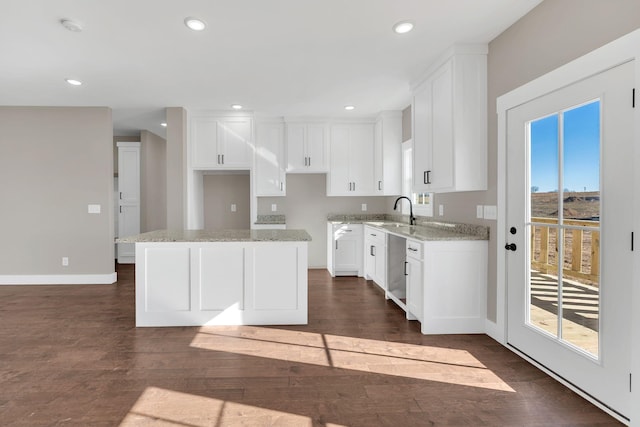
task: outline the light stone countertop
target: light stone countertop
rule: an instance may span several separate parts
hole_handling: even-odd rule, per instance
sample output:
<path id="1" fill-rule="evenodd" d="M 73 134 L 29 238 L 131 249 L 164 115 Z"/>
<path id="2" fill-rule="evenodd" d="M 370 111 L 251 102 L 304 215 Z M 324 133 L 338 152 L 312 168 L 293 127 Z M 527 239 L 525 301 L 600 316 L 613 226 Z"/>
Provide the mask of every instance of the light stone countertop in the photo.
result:
<path id="1" fill-rule="evenodd" d="M 438 221 L 434 221 L 423 217 L 418 217 L 418 224 L 412 226 L 408 224 L 408 217 L 399 215 L 377 214 L 352 214 L 348 215 L 334 214 L 328 215 L 328 222 L 332 224 L 362 224 L 372 226 L 384 231 L 403 237 L 424 241 L 489 240 L 489 227 L 479 225 Z"/>
<path id="2" fill-rule="evenodd" d="M 245 229 L 241 230 L 158 230 L 137 235 L 120 238 L 116 240 L 116 243 L 180 242 L 303 242 L 312 240 L 310 235 L 304 230 L 254 230 Z"/>
<path id="3" fill-rule="evenodd" d="M 286 219 L 285 215 L 282 215 L 278 214 L 276 215 L 257 215 L 257 220 L 256 218 L 255 224 L 286 224 Z"/>

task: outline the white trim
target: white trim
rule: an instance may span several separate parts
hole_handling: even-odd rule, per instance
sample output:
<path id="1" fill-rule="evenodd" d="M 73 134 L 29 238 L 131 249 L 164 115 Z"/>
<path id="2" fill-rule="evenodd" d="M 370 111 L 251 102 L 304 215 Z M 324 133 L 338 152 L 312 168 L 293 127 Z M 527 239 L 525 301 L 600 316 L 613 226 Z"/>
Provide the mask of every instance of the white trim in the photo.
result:
<path id="1" fill-rule="evenodd" d="M 431 74 L 439 68 L 451 58 L 456 55 L 482 55 L 486 56 L 488 53 L 488 44 L 481 43 L 479 44 L 456 44 L 450 47 L 441 54 L 436 60 L 432 61 L 428 68 L 415 80 L 410 83 L 410 89 L 414 94 L 420 86 L 428 79 Z"/>
<path id="2" fill-rule="evenodd" d="M 632 32 L 593 51 L 512 91 L 497 98 L 498 130 L 498 175 L 497 200 L 498 206 L 497 241 L 497 308 L 495 328 L 487 321 L 487 333 L 500 335 L 500 331 L 504 331 L 505 341 L 500 341 L 505 345 L 507 332 L 506 309 L 506 285 L 505 281 L 506 267 L 504 250 L 501 243 L 505 243 L 506 229 L 506 116 L 508 110 L 544 95 L 629 61 L 636 60 L 634 87 L 640 82 L 640 29 Z M 640 393 L 640 326 L 640 310 L 634 308 L 631 315 L 631 371 L 634 372 L 632 392 L 630 392 L 630 402 L 636 402 Z M 640 94 L 636 93 L 636 107 L 634 113 L 634 141 L 636 164 L 640 164 L 640 98 Z M 637 278 L 640 277 L 640 255 L 636 249 L 633 276 L 632 307 L 636 308 L 640 307 L 640 284 Z M 614 417 L 619 418 L 593 399 L 520 353 L 515 352 Z M 640 426 L 640 405 L 631 404 L 630 426 Z M 640 197 L 636 197 L 633 202 L 635 215 L 634 228 L 640 231 Z M 634 185 L 640 189 L 640 168 L 636 168 L 633 172 Z"/>
<path id="3" fill-rule="evenodd" d="M 106 284 L 114 284 L 117 280 L 117 272 L 106 274 L 88 274 L 66 275 L 0 275 L 0 285 L 83 285 Z"/>
<path id="4" fill-rule="evenodd" d="M 485 324 L 485 332 L 489 337 L 502 344 L 506 346 L 506 335 L 502 329 L 498 327 L 498 323 L 486 319 Z"/>

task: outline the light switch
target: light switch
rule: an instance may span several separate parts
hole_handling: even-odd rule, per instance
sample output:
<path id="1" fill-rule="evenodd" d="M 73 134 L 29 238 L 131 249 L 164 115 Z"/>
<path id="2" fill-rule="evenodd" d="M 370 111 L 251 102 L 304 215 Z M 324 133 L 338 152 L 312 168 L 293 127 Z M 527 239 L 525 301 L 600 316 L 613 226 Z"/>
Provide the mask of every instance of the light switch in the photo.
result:
<path id="1" fill-rule="evenodd" d="M 99 204 L 89 204 L 88 207 L 88 213 L 91 214 L 100 214 L 101 212 L 101 205 Z"/>
<path id="2" fill-rule="evenodd" d="M 497 218 L 497 207 L 494 205 L 485 205 L 484 208 L 484 218 L 487 219 L 496 220 Z"/>
<path id="3" fill-rule="evenodd" d="M 365 203 L 364 202 L 361 206 L 361 210 L 363 211 L 367 211 L 367 204 Z"/>
<path id="4" fill-rule="evenodd" d="M 439 216 L 443 216 L 444 214 L 444 207 L 443 205 L 439 205 Z"/>
<path id="5" fill-rule="evenodd" d="M 272 204 L 271 206 L 271 210 L 272 212 L 276 212 L 277 210 L 277 204 Z"/>
<path id="6" fill-rule="evenodd" d="M 235 212 L 237 211 L 237 207 L 236 204 L 231 204 L 231 212 Z"/>
<path id="7" fill-rule="evenodd" d="M 481 219 L 482 218 L 484 217 L 484 209 L 483 205 L 477 205 L 476 210 L 477 208 L 476 217 Z"/>

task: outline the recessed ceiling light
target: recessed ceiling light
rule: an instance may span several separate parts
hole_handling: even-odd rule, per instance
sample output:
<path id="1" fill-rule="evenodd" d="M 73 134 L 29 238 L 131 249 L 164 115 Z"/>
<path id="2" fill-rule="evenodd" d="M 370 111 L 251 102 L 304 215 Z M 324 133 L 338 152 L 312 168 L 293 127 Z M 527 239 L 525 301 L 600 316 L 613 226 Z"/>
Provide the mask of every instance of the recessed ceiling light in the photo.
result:
<path id="1" fill-rule="evenodd" d="M 166 122 L 162 122 L 160 125 L 163 127 L 167 127 L 167 123 Z"/>
<path id="2" fill-rule="evenodd" d="M 409 32 L 414 28 L 414 24 L 412 22 L 408 21 L 403 21 L 396 23 L 393 27 L 393 31 L 397 33 L 398 34 L 404 34 Z"/>
<path id="3" fill-rule="evenodd" d="M 82 82 L 78 80 L 74 79 L 71 79 L 69 78 L 64 80 L 69 84 L 74 86 L 78 86 L 82 85 Z"/>
<path id="4" fill-rule="evenodd" d="M 195 31 L 200 31 L 204 30 L 206 26 L 205 22 L 199 19 L 192 17 L 186 17 L 184 21 L 185 25 L 189 28 Z"/>
<path id="5" fill-rule="evenodd" d="M 355 106 L 351 105 L 346 105 L 344 108 L 345 110 L 350 111 L 354 110 L 355 108 Z"/>
<path id="6" fill-rule="evenodd" d="M 232 109 L 239 110 L 243 108 L 243 106 L 239 104 L 232 104 L 231 107 Z"/>
<path id="7" fill-rule="evenodd" d="M 63 19 L 61 20 L 60 21 L 61 25 L 65 27 L 68 30 L 74 32 L 81 32 L 83 28 L 82 24 L 78 22 L 67 19 Z"/>

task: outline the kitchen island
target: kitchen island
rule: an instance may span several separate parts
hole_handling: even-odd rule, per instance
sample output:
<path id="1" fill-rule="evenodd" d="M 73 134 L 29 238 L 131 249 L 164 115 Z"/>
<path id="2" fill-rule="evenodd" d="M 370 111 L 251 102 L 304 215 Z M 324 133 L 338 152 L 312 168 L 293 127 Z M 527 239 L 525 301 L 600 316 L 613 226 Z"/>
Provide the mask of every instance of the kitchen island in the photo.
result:
<path id="1" fill-rule="evenodd" d="M 118 239 L 118 243 L 135 243 L 136 253 L 136 326 L 264 325 L 287 324 L 307 324 L 307 267 L 307 245 L 311 238 L 305 230 L 159 230 L 130 237 Z"/>

